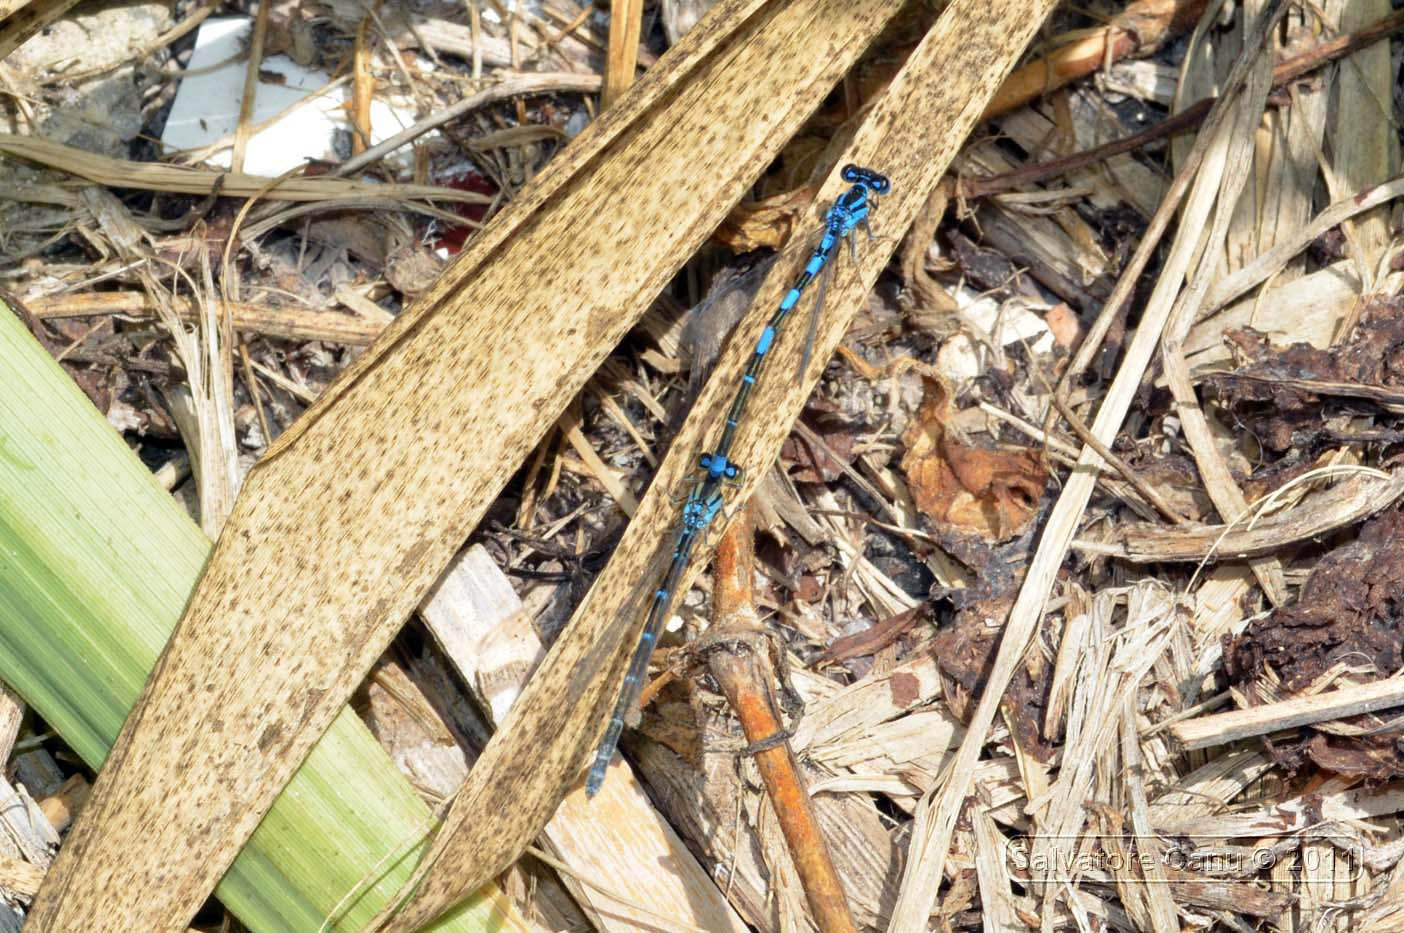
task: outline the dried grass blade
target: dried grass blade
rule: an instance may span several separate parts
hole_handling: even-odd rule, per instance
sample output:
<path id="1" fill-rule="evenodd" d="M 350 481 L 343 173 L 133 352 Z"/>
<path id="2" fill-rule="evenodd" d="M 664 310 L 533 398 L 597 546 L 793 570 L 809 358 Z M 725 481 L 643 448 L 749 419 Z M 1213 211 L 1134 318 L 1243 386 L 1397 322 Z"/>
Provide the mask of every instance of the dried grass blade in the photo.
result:
<path id="1" fill-rule="evenodd" d="M 1084 552 L 1118 557 L 1136 563 L 1227 560 L 1274 553 L 1293 543 L 1310 540 L 1355 523 L 1383 511 L 1404 495 L 1404 474 L 1381 474 L 1370 470 L 1330 490 L 1312 496 L 1301 505 L 1265 518 L 1248 521 L 1256 516 L 1258 504 L 1242 513 L 1233 524 L 1169 528 L 1139 523 L 1122 526 L 1104 540 L 1076 540 L 1073 545 Z"/>
<path id="2" fill-rule="evenodd" d="M 437 186 L 405 184 L 373 184 L 323 176 L 285 178 L 270 188 L 266 177 L 161 163 L 124 161 L 94 154 L 37 137 L 0 134 L 0 152 L 26 159 L 79 176 L 106 187 L 129 188 L 196 194 L 209 194 L 217 189 L 221 195 L 233 197 L 265 197 L 272 200 L 315 201 L 339 197 L 422 199 L 487 204 L 491 199 L 478 193 Z"/>

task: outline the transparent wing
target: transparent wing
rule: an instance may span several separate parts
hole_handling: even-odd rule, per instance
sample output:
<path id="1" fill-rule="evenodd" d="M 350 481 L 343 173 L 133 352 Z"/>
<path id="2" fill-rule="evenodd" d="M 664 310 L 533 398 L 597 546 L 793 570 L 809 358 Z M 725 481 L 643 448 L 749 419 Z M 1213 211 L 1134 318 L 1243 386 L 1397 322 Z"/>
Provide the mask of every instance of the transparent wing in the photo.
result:
<path id="1" fill-rule="evenodd" d="M 740 321 L 751 309 L 756 294 L 764 280 L 780 257 L 811 251 L 824 230 L 821 225 L 810 230 L 803 235 L 792 237 L 781 250 L 756 262 L 748 268 L 726 277 L 724 281 L 715 284 L 704 300 L 690 310 L 681 341 L 690 359 L 690 394 L 695 397 L 697 390 L 719 355 L 722 347 Z"/>
<path id="2" fill-rule="evenodd" d="M 727 338 L 750 309 L 757 291 L 777 259 L 777 253 L 753 263 L 749 268 L 727 268 L 713 277 L 713 285 L 706 297 L 689 311 L 681 339 L 682 347 L 688 356 L 692 380 L 699 381 L 712 368 Z"/>
<path id="3" fill-rule="evenodd" d="M 832 253 L 820 273 L 816 296 L 811 309 L 807 331 L 798 368 L 798 377 L 802 379 L 807 371 L 812 357 L 813 346 L 817 333 L 817 328 L 825 301 L 828 283 L 833 273 L 834 263 Z"/>
<path id="4" fill-rule="evenodd" d="M 667 537 L 667 546 L 660 547 L 611 628 L 610 642 L 628 646 L 631 652 L 629 664 L 620 682 L 616 701 L 586 780 L 587 796 L 594 796 L 603 782 L 624 727 L 638 702 L 652 653 L 677 597 L 684 571 L 696 545 L 697 535 L 683 536 L 675 532 Z M 635 628 L 642 618 L 644 628 L 635 637 Z"/>

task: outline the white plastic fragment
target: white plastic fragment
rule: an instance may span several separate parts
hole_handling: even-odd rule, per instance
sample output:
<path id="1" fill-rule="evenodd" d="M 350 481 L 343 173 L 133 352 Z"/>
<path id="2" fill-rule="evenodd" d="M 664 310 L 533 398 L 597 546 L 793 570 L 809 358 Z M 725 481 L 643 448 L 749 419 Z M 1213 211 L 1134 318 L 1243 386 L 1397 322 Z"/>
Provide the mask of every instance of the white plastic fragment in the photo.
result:
<path id="1" fill-rule="evenodd" d="M 332 80 L 328 74 L 301 67 L 286 56 L 274 55 L 262 60 L 251 122 L 256 126 L 277 117 L 275 122 L 251 136 L 245 155 L 244 172 L 254 175 L 276 177 L 310 159 L 340 161 L 333 144 L 337 133 L 350 131 L 345 104 L 350 90 L 344 85 L 318 95 Z M 245 17 L 210 19 L 201 25 L 190 61 L 174 101 L 161 139 L 169 151 L 196 151 L 223 141 L 224 148 L 202 160 L 207 165 L 229 167 L 232 139 L 237 126 L 245 80 L 250 20 Z M 411 110 L 397 110 L 378 98 L 371 104 L 372 146 L 413 123 Z M 412 155 L 408 146 L 396 155 L 408 160 Z"/>

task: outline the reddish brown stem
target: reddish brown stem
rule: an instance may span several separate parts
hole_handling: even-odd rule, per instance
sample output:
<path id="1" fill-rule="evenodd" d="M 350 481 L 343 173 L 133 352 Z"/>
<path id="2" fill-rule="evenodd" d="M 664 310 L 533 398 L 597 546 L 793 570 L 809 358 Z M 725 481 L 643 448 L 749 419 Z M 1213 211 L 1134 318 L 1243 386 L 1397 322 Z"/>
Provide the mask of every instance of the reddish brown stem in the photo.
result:
<path id="1" fill-rule="evenodd" d="M 1012 111 L 1067 84 L 1093 73 L 1108 64 L 1156 48 L 1169 37 L 1186 29 L 1200 17 L 1206 5 L 1205 0 L 1137 0 L 1106 29 L 1059 47 L 1046 56 L 1012 72 L 984 112 L 982 119 L 987 120 Z"/>
<path id="2" fill-rule="evenodd" d="M 709 659 L 710 669 L 740 722 L 749 745 L 768 745 L 753 755 L 770 798 L 815 922 L 822 933 L 851 933 L 856 929 L 847 900 L 822 835 L 798 763 L 787 741 L 775 741 L 786 734 L 773 687 L 775 676 L 768 663 L 769 653 L 762 648 L 765 636 L 754 606 L 751 582 L 754 561 L 753 532 L 748 509 L 742 520 L 735 521 L 721 541 L 715 562 L 714 625 L 709 637 L 719 645 Z"/>
<path id="3" fill-rule="evenodd" d="M 1176 114 L 1145 130 L 1086 151 L 1028 166 L 1022 169 L 985 178 L 962 179 L 959 190 L 962 199 L 973 199 L 1022 188 L 1145 146 L 1157 140 L 1189 131 L 1197 127 L 1207 114 L 1213 102 L 1212 98 L 1198 101 Z M 1274 70 L 1273 87 L 1282 87 L 1331 62 L 1349 55 L 1404 29 L 1404 11 L 1398 11 L 1361 30 L 1339 36 L 1277 65 Z"/>

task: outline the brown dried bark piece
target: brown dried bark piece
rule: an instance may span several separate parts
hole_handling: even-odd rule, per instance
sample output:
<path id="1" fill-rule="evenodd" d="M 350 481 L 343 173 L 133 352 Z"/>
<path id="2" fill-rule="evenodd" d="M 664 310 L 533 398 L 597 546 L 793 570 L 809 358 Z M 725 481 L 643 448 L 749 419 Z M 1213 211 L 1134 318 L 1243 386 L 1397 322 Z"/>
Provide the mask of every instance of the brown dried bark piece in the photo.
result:
<path id="1" fill-rule="evenodd" d="M 1237 638 L 1225 639 L 1225 666 L 1233 683 L 1251 687 L 1271 668 L 1289 694 L 1307 689 L 1336 665 L 1351 669 L 1350 679 L 1365 683 L 1383 679 L 1404 668 L 1404 514 L 1397 510 L 1385 513 L 1363 526 L 1359 538 L 1328 553 L 1317 564 L 1296 602 L 1251 625 Z M 1404 757 L 1399 747 L 1404 731 L 1389 729 L 1362 736 L 1340 735 L 1307 726 L 1293 740 L 1272 742 L 1273 755 L 1285 766 L 1295 770 L 1308 760 L 1327 770 L 1384 781 L 1404 775 Z M 1370 714 L 1346 720 L 1346 724 L 1372 731 L 1390 717 Z"/>
<path id="2" fill-rule="evenodd" d="M 991 625 L 992 620 L 1005 620 L 1013 603 L 1013 595 L 1004 595 L 975 603 L 958 612 L 952 625 L 940 630 L 933 639 L 932 654 L 946 680 L 946 693 L 953 712 L 963 720 L 967 718 L 973 701 L 983 692 L 988 671 L 995 659 L 1003 627 Z M 1020 747 L 1043 762 L 1051 759 L 1055 747 L 1044 740 L 1041 729 L 1052 670 L 1050 665 L 1039 665 L 1035 670 L 1025 663 L 1015 675 L 1001 702 Z"/>
<path id="3" fill-rule="evenodd" d="M 753 203 L 738 205 L 720 226 L 715 235 L 715 239 L 738 253 L 763 248 L 779 249 L 789 240 L 799 219 L 805 216 L 816 195 L 816 186 L 806 186 Z"/>
<path id="4" fill-rule="evenodd" d="M 1206 380 L 1204 385 L 1238 413 L 1239 418 L 1266 447 L 1278 453 L 1304 444 L 1323 430 L 1322 399 L 1326 396 L 1354 399 L 1366 406 L 1372 398 L 1388 411 L 1398 411 L 1379 390 L 1404 387 L 1404 297 L 1378 297 L 1369 299 L 1358 326 L 1347 341 L 1327 349 L 1318 349 L 1302 342 L 1280 350 L 1271 346 L 1266 337 L 1251 330 L 1233 331 L 1227 336 L 1250 362 L 1232 373 L 1218 374 Z"/>

